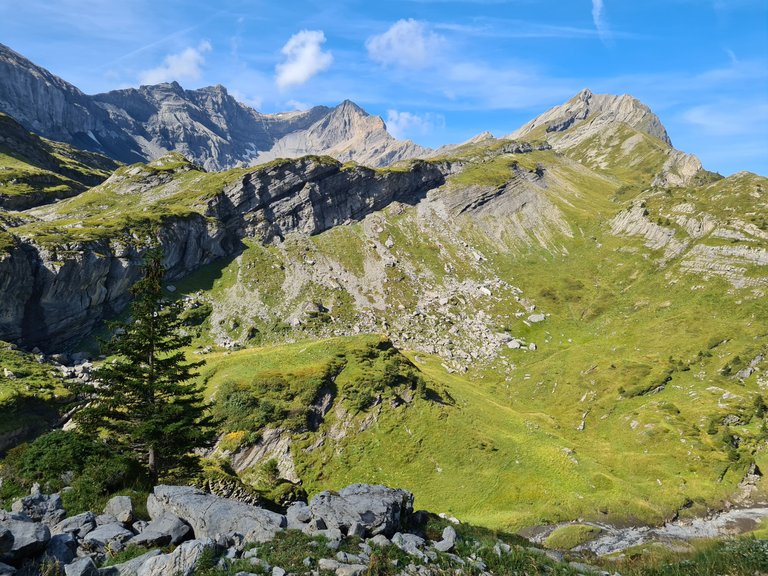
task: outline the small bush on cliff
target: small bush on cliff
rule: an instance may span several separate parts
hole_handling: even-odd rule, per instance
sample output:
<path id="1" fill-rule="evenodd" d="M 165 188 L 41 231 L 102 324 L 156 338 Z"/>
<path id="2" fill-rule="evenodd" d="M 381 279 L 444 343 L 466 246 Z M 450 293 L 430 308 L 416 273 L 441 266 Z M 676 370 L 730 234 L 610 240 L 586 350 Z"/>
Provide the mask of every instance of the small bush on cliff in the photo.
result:
<path id="1" fill-rule="evenodd" d="M 191 382 L 200 363 L 186 363 L 182 348 L 190 343 L 190 337 L 182 335 L 181 304 L 164 300 L 162 286 L 164 272 L 159 251 L 153 250 L 148 253 L 144 266 L 144 277 L 132 287 L 131 292 L 134 298 L 130 308 L 130 322 L 114 324 L 114 334 L 107 350 L 116 356 L 95 372 L 96 384 L 76 384 L 75 391 L 88 402 L 74 416 L 82 432 L 94 434 L 104 433 L 115 440 L 125 452 L 133 452 L 146 467 L 152 481 L 190 465 L 192 449 L 207 445 L 212 441 L 215 431 L 201 388 Z"/>

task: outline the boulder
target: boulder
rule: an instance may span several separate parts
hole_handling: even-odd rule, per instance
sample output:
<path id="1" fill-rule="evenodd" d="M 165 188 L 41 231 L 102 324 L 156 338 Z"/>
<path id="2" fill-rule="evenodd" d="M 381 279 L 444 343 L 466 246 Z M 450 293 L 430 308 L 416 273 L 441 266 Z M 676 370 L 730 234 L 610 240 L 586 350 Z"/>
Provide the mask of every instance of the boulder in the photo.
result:
<path id="1" fill-rule="evenodd" d="M 134 544 L 147 547 L 173 545 L 177 545 L 192 536 L 192 529 L 178 517 L 169 513 L 165 513 L 146 525 L 140 533 L 129 540 L 127 544 Z"/>
<path id="2" fill-rule="evenodd" d="M 43 551 L 51 538 L 50 530 L 47 526 L 41 523 L 31 521 L 28 517 L 24 515 L 10 514 L 0 511 L 0 531 L 7 530 L 13 535 L 13 543 L 8 553 L 12 559 L 19 559 L 35 555 Z"/>
<path id="3" fill-rule="evenodd" d="M 85 557 L 77 560 L 72 563 L 65 566 L 64 571 L 66 576 L 99 576 L 99 571 L 92 559 L 89 557 Z"/>
<path id="4" fill-rule="evenodd" d="M 397 532 L 392 538 L 392 543 L 405 552 L 410 555 L 423 560 L 427 557 L 421 549 L 425 543 L 424 539 L 416 535 L 407 533 L 401 533 Z"/>
<path id="5" fill-rule="evenodd" d="M 39 485 L 35 484 L 32 489 L 31 494 L 12 503 L 11 509 L 12 513 L 23 514 L 35 521 L 42 522 L 49 525 L 54 525 L 61 521 L 66 515 L 61 498 L 59 494 L 45 495 L 40 492 Z"/>
<path id="6" fill-rule="evenodd" d="M 286 511 L 287 527 L 290 529 L 303 529 L 307 523 L 309 523 L 312 518 L 312 514 L 307 504 L 299 501 L 290 505 Z"/>
<path id="7" fill-rule="evenodd" d="M 286 527 L 287 523 L 285 516 L 246 504 L 205 493 L 197 488 L 161 485 L 154 488 L 153 494 L 148 497 L 147 507 L 152 519 L 159 519 L 163 513 L 170 513 L 182 519 L 192 527 L 196 538 L 214 538 L 220 534 L 242 534 L 247 542 L 264 542 L 272 540 L 276 532 Z"/>
<path id="8" fill-rule="evenodd" d="M 11 576 L 15 575 L 17 571 L 14 567 L 1 562 L 0 563 L 0 576 Z"/>
<path id="9" fill-rule="evenodd" d="M 134 536 L 133 532 L 129 531 L 121 523 L 113 523 L 99 526 L 94 530 L 86 535 L 82 542 L 87 546 L 101 550 L 105 549 L 113 542 L 124 543 Z"/>
<path id="10" fill-rule="evenodd" d="M 96 528 L 96 517 L 93 512 L 84 512 L 84 513 L 64 519 L 53 527 L 52 534 L 59 534 L 70 533 L 81 538 Z"/>
<path id="11" fill-rule="evenodd" d="M 14 537 L 11 531 L 6 527 L 0 526 L 0 556 L 10 551 L 13 547 Z"/>
<path id="12" fill-rule="evenodd" d="M 108 501 L 104 509 L 104 514 L 108 514 L 114 516 L 119 523 L 128 524 L 132 522 L 134 518 L 134 506 L 129 496 L 115 496 Z"/>
<path id="13" fill-rule="evenodd" d="M 353 484 L 337 492 L 326 491 L 318 494 L 311 500 L 309 507 L 314 518 L 322 519 L 329 528 L 339 528 L 345 535 L 356 522 L 367 536 L 382 534 L 389 536 L 400 530 L 413 510 L 413 493 L 400 489 L 393 489 L 378 485 Z"/>
<path id="14" fill-rule="evenodd" d="M 341 565 L 337 568 L 335 572 L 336 576 L 361 576 L 366 573 L 368 569 L 368 565 L 356 564 L 349 565 Z"/>
<path id="15" fill-rule="evenodd" d="M 151 550 L 151 551 L 123 563 L 118 564 L 105 568 L 100 568 L 100 576 L 136 576 L 138 571 L 147 560 L 162 554 L 160 550 Z"/>
<path id="16" fill-rule="evenodd" d="M 448 552 L 455 546 L 457 535 L 455 529 L 451 526 L 447 526 L 443 531 L 442 536 L 442 540 L 434 543 L 433 547 L 440 552 Z"/>
<path id="17" fill-rule="evenodd" d="M 71 533 L 57 534 L 52 536 L 45 550 L 44 556 L 57 561 L 63 565 L 71 562 L 76 558 L 77 542 Z"/>
<path id="18" fill-rule="evenodd" d="M 214 546 L 211 540 L 192 540 L 183 543 L 172 552 L 168 554 L 163 554 L 151 557 L 143 563 L 137 571 L 136 576 L 191 576 L 194 572 L 195 567 L 206 549 Z"/>

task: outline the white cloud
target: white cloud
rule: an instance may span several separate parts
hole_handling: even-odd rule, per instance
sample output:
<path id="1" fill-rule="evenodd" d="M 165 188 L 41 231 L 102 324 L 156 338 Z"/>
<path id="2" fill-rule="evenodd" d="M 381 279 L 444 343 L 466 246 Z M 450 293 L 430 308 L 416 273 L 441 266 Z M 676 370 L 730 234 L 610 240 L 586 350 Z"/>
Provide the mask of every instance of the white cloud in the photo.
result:
<path id="1" fill-rule="evenodd" d="M 595 27 L 600 37 L 604 42 L 610 39 L 611 34 L 604 16 L 604 4 L 603 0 L 592 0 L 592 16 Z"/>
<path id="2" fill-rule="evenodd" d="M 701 105 L 690 108 L 682 114 L 682 120 L 687 123 L 696 127 L 706 134 L 712 136 L 724 136 L 748 134 L 755 132 L 761 133 L 768 125 L 768 104 L 742 101 L 728 101 Z"/>
<path id="3" fill-rule="evenodd" d="M 286 57 L 286 61 L 276 66 L 276 83 L 281 89 L 306 83 L 313 76 L 329 68 L 334 60 L 330 52 L 321 50 L 321 46 L 326 40 L 324 33 L 319 31 L 302 30 L 292 36 L 281 50 Z"/>
<path id="4" fill-rule="evenodd" d="M 431 62 L 438 56 L 445 41 L 443 37 L 430 31 L 425 23 L 411 19 L 398 21 L 382 34 L 369 37 L 365 43 L 370 59 L 384 65 L 393 65 L 408 68 L 423 68 Z"/>
<path id="5" fill-rule="evenodd" d="M 414 114 L 409 112 L 401 112 L 393 109 L 389 109 L 387 115 L 387 128 L 391 135 L 399 139 L 405 138 L 409 136 L 420 135 L 427 135 L 437 129 L 445 128 L 445 119 L 443 115 L 427 113 L 423 115 Z"/>
<path id="6" fill-rule="evenodd" d="M 146 70 L 139 74 L 140 84 L 156 84 L 169 81 L 196 80 L 201 77 L 201 68 L 205 61 L 204 54 L 212 50 L 211 44 L 204 40 L 195 48 L 189 47 L 179 53 L 166 56 L 162 65 L 152 69 Z"/>

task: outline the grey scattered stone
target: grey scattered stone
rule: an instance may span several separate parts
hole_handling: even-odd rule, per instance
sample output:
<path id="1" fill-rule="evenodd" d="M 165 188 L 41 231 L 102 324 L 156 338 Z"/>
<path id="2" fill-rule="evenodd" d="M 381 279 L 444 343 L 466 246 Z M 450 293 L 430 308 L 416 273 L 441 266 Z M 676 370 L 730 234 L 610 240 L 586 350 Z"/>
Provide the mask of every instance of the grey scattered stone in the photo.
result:
<path id="1" fill-rule="evenodd" d="M 166 513 L 147 524 L 139 534 L 130 539 L 128 543 L 149 547 L 156 546 L 165 546 L 169 544 L 177 545 L 192 536 L 192 529 L 178 517 L 170 513 Z"/>
<path id="2" fill-rule="evenodd" d="M 377 547 L 383 548 L 392 545 L 392 543 L 389 538 L 381 534 L 375 536 L 367 541 L 372 545 L 379 546 Z"/>
<path id="3" fill-rule="evenodd" d="M 285 576 L 287 571 L 280 567 L 274 566 L 276 567 L 273 567 L 271 572 L 272 576 Z"/>
<path id="4" fill-rule="evenodd" d="M 151 558 L 162 555 L 161 550 L 151 550 L 149 552 L 120 564 L 117 564 L 108 568 L 102 568 L 100 571 L 101 576 L 136 576 L 137 572 L 145 562 Z"/>
<path id="5" fill-rule="evenodd" d="M 321 570 L 335 571 L 340 565 L 338 561 L 334 559 L 323 558 L 318 561 L 318 568 Z"/>
<path id="6" fill-rule="evenodd" d="M 455 546 L 457 535 L 455 529 L 451 526 L 447 526 L 443 531 L 442 536 L 442 540 L 438 542 L 434 543 L 433 547 L 440 552 L 449 552 Z"/>
<path id="7" fill-rule="evenodd" d="M 94 548 L 101 549 L 107 548 L 113 542 L 117 542 L 124 543 L 134 536 L 132 532 L 128 530 L 121 524 L 116 522 L 116 523 L 102 525 L 86 535 L 83 540 L 84 544 Z"/>
<path id="8" fill-rule="evenodd" d="M 417 535 L 406 533 L 401 533 L 397 532 L 392 539 L 392 543 L 405 552 L 410 555 L 423 560 L 426 556 L 420 548 L 424 546 L 425 540 Z"/>
<path id="9" fill-rule="evenodd" d="M 596 575 L 594 574 L 605 575 L 610 575 L 610 573 L 593 566 L 587 564 L 571 561 L 573 562 L 569 562 L 569 566 L 578 572 L 583 574 Z"/>
<path id="10" fill-rule="evenodd" d="M 172 486 L 157 486 L 148 499 L 148 510 L 153 520 L 160 517 L 163 512 L 169 512 L 179 517 L 191 526 L 197 538 L 212 538 L 219 534 L 242 534 L 247 542 L 259 542 L 272 541 L 276 532 L 288 525 L 285 516 L 238 502 L 205 493 L 197 488 Z"/>
<path id="11" fill-rule="evenodd" d="M 362 576 L 366 572 L 368 568 L 366 565 L 358 564 L 352 564 L 348 565 L 343 565 L 338 567 L 335 572 L 336 576 Z"/>
<path id="12" fill-rule="evenodd" d="M 96 528 L 96 516 L 91 512 L 86 512 L 65 519 L 54 526 L 52 530 L 52 534 L 58 534 L 71 533 L 82 538 L 87 534 Z"/>
<path id="13" fill-rule="evenodd" d="M 364 527 L 367 535 L 385 534 L 390 535 L 399 530 L 412 512 L 413 506 L 413 496 L 410 492 L 400 489 L 393 489 L 378 485 L 353 484 L 337 492 L 324 491 L 315 496 L 309 504 L 313 517 L 323 519 L 329 528 L 339 528 L 347 532 L 354 522 Z"/>
<path id="14" fill-rule="evenodd" d="M 200 558 L 205 550 L 213 546 L 213 542 L 209 539 L 204 541 L 194 540 L 184 542 L 171 553 L 155 556 L 145 561 L 137 571 L 137 576 L 191 576 Z"/>
<path id="15" fill-rule="evenodd" d="M 93 560 L 89 557 L 85 557 L 74 561 L 64 567 L 65 575 L 68 576 L 99 576 L 99 571 Z"/>
<path id="16" fill-rule="evenodd" d="M 115 517 L 117 521 L 126 524 L 128 524 L 132 522 L 134 518 L 134 509 L 132 501 L 129 496 L 115 496 L 108 501 L 104 509 L 104 514 L 109 514 Z"/>
<path id="17" fill-rule="evenodd" d="M 533 314 L 528 317 L 528 321 L 532 323 L 538 323 L 544 321 L 546 318 L 545 314 L 541 313 L 535 313 L 537 314 Z"/>
<path id="18" fill-rule="evenodd" d="M 11 510 L 12 512 L 25 515 L 35 521 L 42 522 L 50 526 L 56 524 L 62 520 L 66 515 L 61 498 L 59 494 L 46 495 L 41 493 L 38 484 L 35 484 L 30 495 L 22 498 L 12 503 Z"/>

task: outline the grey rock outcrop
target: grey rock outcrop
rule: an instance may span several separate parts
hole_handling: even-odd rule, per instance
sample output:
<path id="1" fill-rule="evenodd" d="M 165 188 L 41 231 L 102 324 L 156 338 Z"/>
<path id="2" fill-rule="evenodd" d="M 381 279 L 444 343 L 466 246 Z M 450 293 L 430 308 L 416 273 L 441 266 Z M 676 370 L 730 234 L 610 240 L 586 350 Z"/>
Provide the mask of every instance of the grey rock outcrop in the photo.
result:
<path id="1" fill-rule="evenodd" d="M 207 494 L 198 489 L 190 487 L 166 486 L 156 486 L 148 501 L 148 510 L 153 520 L 159 519 L 164 513 L 170 513 L 182 519 L 192 527 L 196 538 L 214 538 L 223 534 L 241 534 L 248 542 L 262 542 L 271 540 L 278 531 L 286 526 L 285 516 L 234 501 Z"/>
<path id="2" fill-rule="evenodd" d="M 115 542 L 122 544 L 126 542 L 133 537 L 133 533 L 118 523 L 110 523 L 99 526 L 94 530 L 86 535 L 83 540 L 86 545 L 96 550 L 103 550 L 108 548 Z"/>
<path id="3" fill-rule="evenodd" d="M 218 258 L 236 254 L 240 249 L 242 239 L 250 237 L 268 242 L 292 232 L 317 234 L 336 225 L 357 220 L 396 201 L 415 203 L 431 189 L 442 184 L 449 166 L 416 160 L 410 170 L 381 172 L 361 167 L 345 169 L 338 163 L 329 159 L 305 158 L 250 170 L 207 199 L 201 213 L 166 218 L 156 237 L 163 250 L 168 281 L 175 280 Z M 129 239 L 119 238 L 74 242 L 64 247 L 37 244 L 35 238 L 18 238 L 14 246 L 0 255 L 0 339 L 48 349 L 60 349 L 80 340 L 103 318 L 121 311 L 128 302 L 128 288 L 139 278 L 142 249 Z M 139 194 L 158 185 L 168 171 L 158 176 L 152 170 L 139 174 L 132 168 L 127 172 L 121 172 L 109 179 L 108 184 L 125 193 Z M 180 170 L 193 169 L 185 165 Z"/>
<path id="4" fill-rule="evenodd" d="M 54 526 L 52 530 L 52 534 L 60 534 L 69 533 L 77 536 L 82 537 L 96 528 L 96 515 L 92 512 L 88 511 L 65 519 Z"/>
<path id="5" fill-rule="evenodd" d="M 389 536 L 400 530 L 413 509 L 413 494 L 405 490 L 388 488 L 384 486 L 353 484 L 337 492 L 324 491 L 318 494 L 308 504 L 314 518 L 321 518 L 329 528 L 338 528 L 345 534 L 355 525 L 362 526 L 366 535 L 373 536 L 380 534 Z"/>

